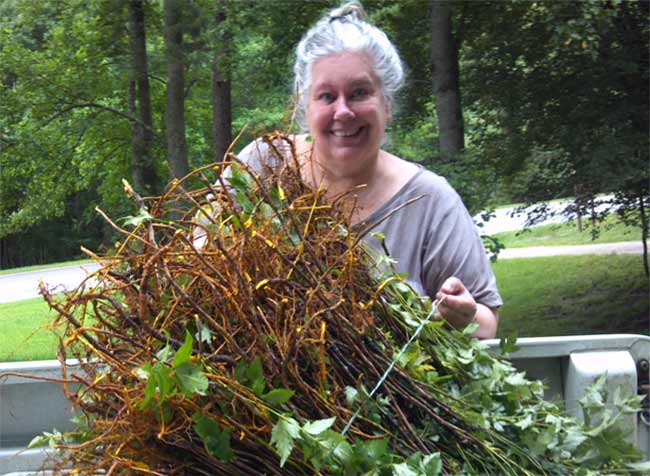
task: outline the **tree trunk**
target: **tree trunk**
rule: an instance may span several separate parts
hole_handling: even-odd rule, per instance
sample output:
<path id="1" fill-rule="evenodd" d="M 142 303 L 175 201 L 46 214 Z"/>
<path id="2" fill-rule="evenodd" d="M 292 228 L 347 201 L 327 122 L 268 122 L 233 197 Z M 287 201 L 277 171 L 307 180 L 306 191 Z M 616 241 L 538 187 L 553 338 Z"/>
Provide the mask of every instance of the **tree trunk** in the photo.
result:
<path id="1" fill-rule="evenodd" d="M 643 257 L 644 270 L 646 277 L 650 277 L 650 268 L 648 260 L 648 248 L 647 244 L 648 234 L 648 225 L 645 213 L 645 207 L 643 191 L 638 194 L 640 219 L 641 223 L 642 235 Z"/>
<path id="2" fill-rule="evenodd" d="M 225 11 L 218 11 L 216 18 L 216 25 L 217 29 L 221 34 L 221 49 L 216 53 L 213 64 L 212 95 L 213 105 L 213 132 L 215 161 L 218 162 L 224 160 L 225 155 L 232 141 L 232 115 L 231 111 L 230 50 L 230 35 L 226 32 L 221 31 L 226 18 Z"/>
<path id="3" fill-rule="evenodd" d="M 188 155 L 188 149 L 185 136 L 184 107 L 184 76 L 183 33 L 181 0 L 164 0 L 164 23 L 167 69 L 166 110 L 165 115 L 168 159 L 170 179 L 183 177 L 189 172 Z"/>
<path id="4" fill-rule="evenodd" d="M 130 41 L 132 64 L 132 80 L 129 86 L 129 107 L 131 115 L 139 118 L 141 122 L 132 121 L 133 175 L 134 187 L 139 193 L 152 194 L 157 193 L 157 180 L 154 161 L 152 156 L 153 134 L 153 119 L 148 70 L 144 16 L 143 0 L 129 0 L 129 17 Z"/>
<path id="5" fill-rule="evenodd" d="M 431 0 L 431 66 L 433 89 L 436 100 L 436 109 L 440 139 L 439 144 L 440 155 L 443 162 L 448 162 L 464 150 L 464 129 L 462 113 L 459 80 L 458 47 L 452 32 L 451 2 L 447 0 Z"/>

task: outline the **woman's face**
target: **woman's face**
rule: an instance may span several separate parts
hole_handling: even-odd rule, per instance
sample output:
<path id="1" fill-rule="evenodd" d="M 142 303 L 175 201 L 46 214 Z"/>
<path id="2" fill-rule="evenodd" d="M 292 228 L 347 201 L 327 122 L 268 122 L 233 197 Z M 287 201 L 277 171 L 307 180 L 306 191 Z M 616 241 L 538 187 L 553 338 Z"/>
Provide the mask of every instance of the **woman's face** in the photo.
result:
<path id="1" fill-rule="evenodd" d="M 384 98 L 379 79 L 375 75 L 370 58 L 364 52 L 345 52 L 340 54 L 324 58 L 316 62 L 312 68 L 312 83 L 309 93 L 306 117 L 310 133 L 314 142 L 315 156 L 331 174 L 341 177 L 351 177 L 362 174 L 377 159 L 380 147 L 389 118 L 389 109 Z"/>

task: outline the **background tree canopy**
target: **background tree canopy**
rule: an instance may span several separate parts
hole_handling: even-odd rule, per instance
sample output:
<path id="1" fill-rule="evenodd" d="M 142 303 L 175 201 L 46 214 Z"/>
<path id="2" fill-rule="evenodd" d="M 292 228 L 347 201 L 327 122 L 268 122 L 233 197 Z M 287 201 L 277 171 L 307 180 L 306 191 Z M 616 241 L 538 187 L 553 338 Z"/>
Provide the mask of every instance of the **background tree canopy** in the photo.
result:
<path id="1" fill-rule="evenodd" d="M 241 148 L 259 131 L 289 127 L 292 106 L 291 75 L 294 48 L 304 31 L 328 9 L 339 4 L 334 1 L 232 0 L 3 0 L 0 4 L 0 266 L 4 268 L 78 257 L 80 244 L 95 249 L 111 242 L 111 233 L 94 210 L 98 206 L 115 218 L 131 214 L 120 180 L 126 177 L 142 194 L 159 193 L 170 179 L 222 157 L 232 137 L 248 126 L 236 149 Z M 589 211 L 595 194 L 612 193 L 626 221 L 640 223 L 647 237 L 648 192 L 648 37 L 648 1 L 480 1 L 368 0 L 363 3 L 375 23 L 387 32 L 400 50 L 410 74 L 391 128 L 390 150 L 450 178 L 472 213 L 506 201 L 531 202 L 565 196 L 576 196 L 576 207 Z"/>

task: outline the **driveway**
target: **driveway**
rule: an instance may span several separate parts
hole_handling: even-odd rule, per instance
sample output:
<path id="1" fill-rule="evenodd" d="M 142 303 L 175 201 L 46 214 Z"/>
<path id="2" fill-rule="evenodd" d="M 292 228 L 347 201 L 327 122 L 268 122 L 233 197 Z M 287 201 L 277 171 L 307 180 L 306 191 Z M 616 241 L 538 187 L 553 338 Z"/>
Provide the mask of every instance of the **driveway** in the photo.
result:
<path id="1" fill-rule="evenodd" d="M 48 288 L 56 288 L 58 291 L 71 290 L 78 286 L 87 275 L 99 268 L 99 264 L 93 263 L 80 265 L 70 266 L 4 275 L 0 275 L 0 303 L 39 297 L 38 285 L 40 280 L 44 282 Z"/>
<path id="2" fill-rule="evenodd" d="M 570 246 L 544 246 L 521 248 L 506 248 L 500 252 L 498 258 L 502 259 L 536 257 L 564 255 L 608 254 L 643 254 L 643 246 L 641 241 L 637 242 L 629 241 L 631 242 L 625 242 L 598 244 L 593 244 Z"/>

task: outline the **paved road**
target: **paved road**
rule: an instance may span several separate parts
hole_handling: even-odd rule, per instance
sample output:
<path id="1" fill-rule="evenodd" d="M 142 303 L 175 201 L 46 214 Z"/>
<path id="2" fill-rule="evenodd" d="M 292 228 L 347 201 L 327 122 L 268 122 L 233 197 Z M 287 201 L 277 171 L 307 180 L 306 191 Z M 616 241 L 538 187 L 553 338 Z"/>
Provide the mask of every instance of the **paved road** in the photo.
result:
<path id="1" fill-rule="evenodd" d="M 507 248 L 499 253 L 499 259 L 504 259 L 530 257 L 541 257 L 546 256 L 569 255 L 604 254 L 643 254 L 642 241 L 638 242 L 625 242 L 598 244 L 592 244 L 572 246 L 545 246 L 521 248 Z"/>
<path id="2" fill-rule="evenodd" d="M 483 222 L 479 214 L 473 217 L 477 224 L 482 224 L 481 233 L 490 235 L 507 231 L 515 231 L 523 229 L 526 221 L 527 216 L 526 211 L 532 210 L 536 207 L 533 205 L 522 212 L 514 215 L 515 208 L 502 208 L 494 210 L 494 216 L 490 218 L 487 222 Z M 560 200 L 547 203 L 549 216 L 543 221 L 531 226 L 536 226 L 561 223 L 574 219 L 576 216 L 567 216 L 562 213 L 572 201 L 570 200 Z M 603 211 L 607 206 L 607 201 L 612 199 L 612 196 L 608 195 L 599 197 L 598 200 L 606 203 L 597 204 L 596 209 L 597 212 Z"/>
<path id="3" fill-rule="evenodd" d="M 49 289 L 54 288 L 61 291 L 75 289 L 88 274 L 99 268 L 98 264 L 91 263 L 80 266 L 70 266 L 27 272 L 3 275 L 0 275 L 0 303 L 27 299 L 39 296 L 38 283 L 42 279 Z"/>
<path id="4" fill-rule="evenodd" d="M 87 275 L 98 268 L 98 264 L 87 264 L 80 267 L 74 266 L 0 276 L 0 303 L 26 299 L 38 296 L 38 283 L 41 278 L 50 288 L 58 286 L 61 291 L 74 289 Z M 642 253 L 642 242 L 623 242 L 625 243 L 596 244 L 576 246 L 541 247 L 510 249 L 503 250 L 499 255 L 500 259 L 541 256 L 562 255 L 622 253 L 629 253 L 638 254 Z M 519 230 L 523 228 L 525 220 L 525 214 L 512 216 L 512 209 L 496 209 L 496 216 L 490 219 L 482 228 L 481 233 L 493 234 L 504 231 Z M 559 223 L 568 219 L 562 215 L 557 215 L 540 224 Z M 567 204 L 563 202 L 555 202 L 550 205 L 555 209 L 560 210 Z"/>
<path id="5" fill-rule="evenodd" d="M 98 268 L 97 264 L 92 263 L 79 266 L 70 266 L 62 268 L 54 268 L 45 270 L 5 275 L 0 276 L 0 303 L 21 300 L 39 296 L 38 287 L 39 278 L 43 280 L 49 288 L 57 287 L 60 291 L 73 289 L 89 274 Z M 499 259 L 505 259 L 562 255 L 607 254 L 641 254 L 643 250 L 641 242 L 622 242 L 618 243 L 593 244 L 574 246 L 549 246 L 522 248 L 509 248 L 500 252 Z"/>

